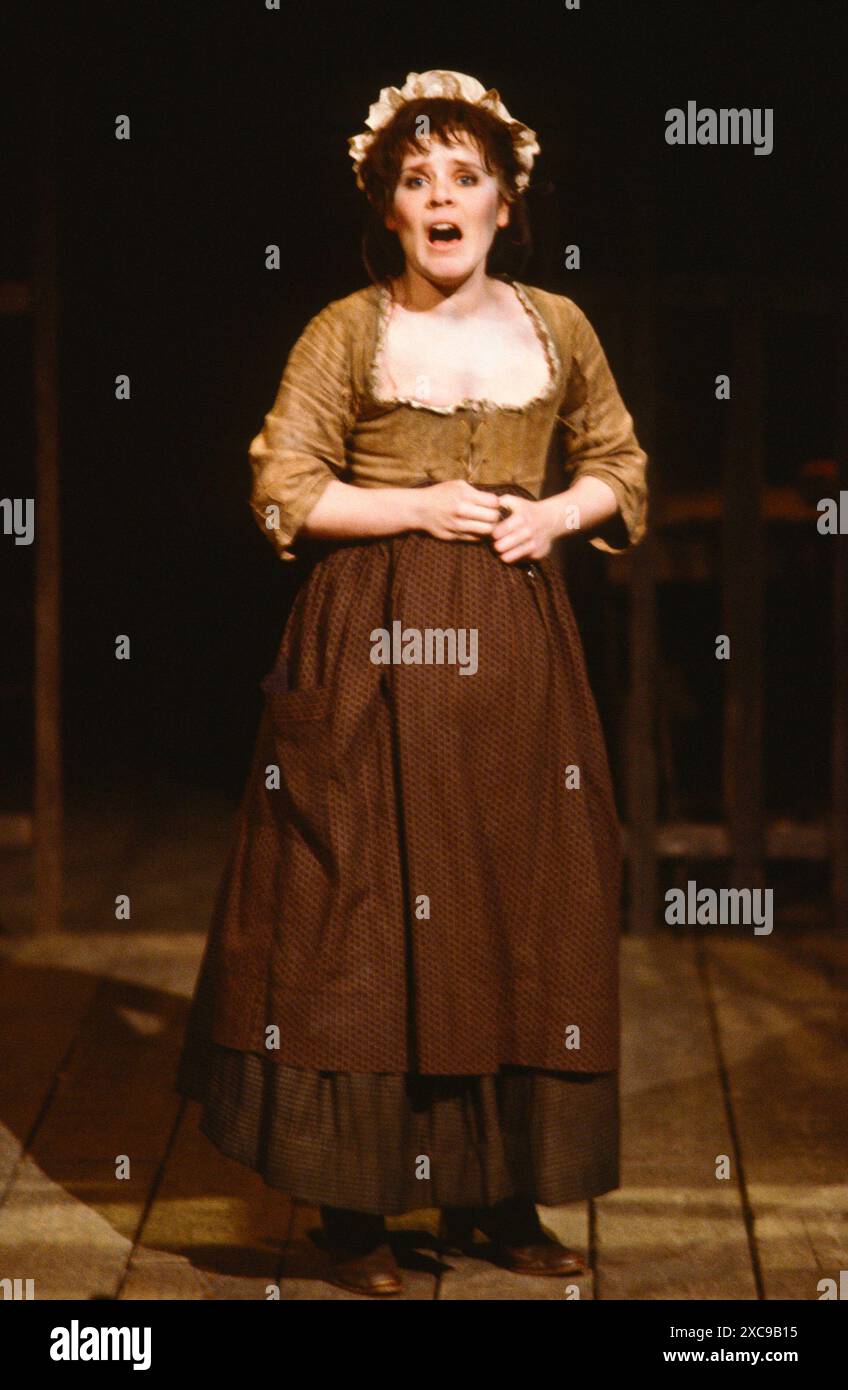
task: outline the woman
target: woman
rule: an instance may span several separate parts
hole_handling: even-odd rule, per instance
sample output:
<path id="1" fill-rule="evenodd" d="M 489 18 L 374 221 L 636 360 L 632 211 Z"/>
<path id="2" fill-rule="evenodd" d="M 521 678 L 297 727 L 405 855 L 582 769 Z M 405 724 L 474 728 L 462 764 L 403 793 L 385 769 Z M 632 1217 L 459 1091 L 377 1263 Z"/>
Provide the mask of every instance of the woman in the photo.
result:
<path id="1" fill-rule="evenodd" d="M 309 561 L 272 670 L 263 682 L 265 711 L 189 1019 L 177 1089 L 204 1102 L 202 1130 L 222 1150 L 296 1198 L 319 1205 L 337 1284 L 376 1295 L 402 1288 L 383 1217 L 422 1207 L 442 1207 L 447 1239 L 464 1244 L 478 1227 L 491 1238 L 491 1256 L 513 1271 L 567 1275 L 587 1265 L 543 1232 L 535 1206 L 584 1199 L 618 1187 L 618 940 L 620 836 L 604 742 L 568 597 L 550 553 L 555 538 L 577 529 L 605 551 L 636 544 L 645 530 L 645 459 L 595 333 L 574 302 L 492 272 L 527 239 L 522 196 L 539 144 L 491 92 L 463 73 L 427 72 L 382 93 L 350 151 L 371 211 L 364 256 L 373 284 L 325 307 L 307 326 L 290 354 L 275 402 L 251 447 L 253 513 L 281 558 Z M 550 451 L 561 480 L 554 494 L 539 500 Z"/>

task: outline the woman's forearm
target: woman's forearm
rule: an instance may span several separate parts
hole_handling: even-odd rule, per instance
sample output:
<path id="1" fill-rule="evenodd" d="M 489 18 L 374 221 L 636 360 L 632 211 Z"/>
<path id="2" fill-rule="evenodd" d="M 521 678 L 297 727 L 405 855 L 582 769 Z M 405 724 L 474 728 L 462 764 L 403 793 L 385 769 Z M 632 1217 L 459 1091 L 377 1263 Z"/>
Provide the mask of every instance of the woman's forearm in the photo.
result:
<path id="1" fill-rule="evenodd" d="M 601 479 L 590 476 L 584 476 L 579 478 L 567 489 L 546 499 L 544 504 L 552 516 L 554 535 L 561 536 L 577 531 L 590 531 L 615 515 L 618 510 L 618 500 L 612 488 Z"/>
<path id="2" fill-rule="evenodd" d="M 326 487 L 301 527 L 302 534 L 317 538 L 371 537 L 390 535 L 418 528 L 421 490 L 414 488 L 388 487 L 363 488 L 333 479 Z"/>
<path id="3" fill-rule="evenodd" d="M 362 488 L 333 479 L 328 484 L 300 528 L 304 536 L 326 539 L 387 536 L 421 528 L 424 521 L 423 511 L 427 489 L 394 487 Z M 618 501 L 612 489 L 601 479 L 585 476 L 576 480 L 568 489 L 545 500 L 542 505 L 550 512 L 553 535 L 563 535 L 571 532 L 591 530 L 617 513 Z"/>

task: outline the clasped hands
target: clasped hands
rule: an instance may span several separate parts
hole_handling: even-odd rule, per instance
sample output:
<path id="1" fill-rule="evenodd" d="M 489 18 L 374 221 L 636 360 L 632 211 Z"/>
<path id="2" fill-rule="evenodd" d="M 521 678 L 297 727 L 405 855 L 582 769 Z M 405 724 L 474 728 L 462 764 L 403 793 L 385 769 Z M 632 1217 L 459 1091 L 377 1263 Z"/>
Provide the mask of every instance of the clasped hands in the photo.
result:
<path id="1" fill-rule="evenodd" d="M 494 552 L 506 563 L 514 563 L 523 559 L 538 560 L 549 554 L 554 540 L 571 528 L 563 525 L 562 494 L 554 498 L 536 500 L 509 493 L 500 494 L 478 489 L 464 480 L 458 479 L 435 484 L 421 490 L 420 501 L 421 507 L 420 526 L 431 535 L 442 540 L 478 540 L 489 536 Z"/>

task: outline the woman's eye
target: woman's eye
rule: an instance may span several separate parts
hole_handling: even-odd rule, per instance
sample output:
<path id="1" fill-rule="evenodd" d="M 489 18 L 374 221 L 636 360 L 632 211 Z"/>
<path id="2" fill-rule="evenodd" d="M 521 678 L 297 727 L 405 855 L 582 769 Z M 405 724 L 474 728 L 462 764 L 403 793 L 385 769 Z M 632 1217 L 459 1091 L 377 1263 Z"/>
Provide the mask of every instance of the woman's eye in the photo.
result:
<path id="1" fill-rule="evenodd" d="M 420 185 L 423 181 L 423 176 L 408 176 L 403 181 L 403 188 L 412 188 Z M 472 186 L 478 183 L 480 178 L 475 174 L 463 174 L 458 176 L 459 181 L 469 180 Z"/>

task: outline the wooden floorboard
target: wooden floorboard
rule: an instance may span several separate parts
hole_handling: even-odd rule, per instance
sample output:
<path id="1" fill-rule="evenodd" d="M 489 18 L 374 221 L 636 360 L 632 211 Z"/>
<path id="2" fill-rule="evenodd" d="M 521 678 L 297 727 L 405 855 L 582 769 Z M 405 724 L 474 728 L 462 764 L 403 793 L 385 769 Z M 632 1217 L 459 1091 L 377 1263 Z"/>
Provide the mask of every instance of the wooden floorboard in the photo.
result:
<path id="1" fill-rule="evenodd" d="M 0 1095 L 0 1161 L 4 1170 L 0 1208 L 0 1247 L 4 1269 L 21 1270 L 35 1282 L 35 1298 L 85 1297 L 112 1293 L 129 1245 L 120 1232 L 129 1208 L 150 1179 L 149 1164 L 134 1164 L 131 1182 L 117 1186 L 114 1177 L 114 1143 L 108 1178 L 103 1158 L 91 1159 L 83 1138 L 77 1141 L 77 1117 L 72 1118 L 65 1146 L 51 1147 L 57 1118 L 62 1114 L 64 1086 L 80 1071 L 79 1049 L 101 1011 L 104 980 L 113 967 L 109 943 L 71 936 L 60 938 L 6 942 L 0 971 L 0 1030 L 5 1042 Z"/>
<path id="2" fill-rule="evenodd" d="M 407 1283 L 403 1300 L 707 1299 L 818 1298 L 817 1282 L 847 1266 L 845 1157 L 848 1146 L 845 995 L 848 955 L 844 938 L 809 932 L 790 938 L 680 940 L 667 936 L 623 940 L 622 1186 L 593 1202 L 539 1209 L 544 1225 L 595 1263 L 584 1279 L 523 1277 L 438 1246 L 438 1212 L 423 1211 L 388 1220 Z M 131 926 L 42 940 L 15 938 L 0 941 L 0 1026 L 16 1065 L 3 1069 L 0 1091 L 0 1249 L 5 1275 L 35 1279 L 36 1298 L 270 1299 L 343 1301 L 362 1297 L 327 1284 L 327 1256 L 311 1233 L 319 1227 L 317 1211 L 267 1186 L 259 1175 L 222 1155 L 199 1129 L 200 1107 L 173 1091 L 174 1071 L 204 936 L 172 929 L 196 890 L 204 899 L 209 882 L 195 852 L 184 861 L 194 888 L 180 905 L 173 888 L 143 896 L 145 918 L 163 912 L 171 929 L 156 934 Z M 119 1153 L 132 1160 L 129 1180 L 114 1176 Z M 717 1156 L 728 1155 L 729 1178 L 716 1177 Z"/>
<path id="3" fill-rule="evenodd" d="M 146 992 L 136 1003 L 135 1023 L 153 1031 L 148 1050 L 149 1072 L 156 1092 L 147 1114 L 160 1113 L 155 1147 L 161 1163 L 133 1244 L 119 1292 L 122 1299 L 270 1299 L 277 1296 L 280 1255 L 293 1221 L 293 1205 L 288 1197 L 267 1187 L 257 1173 L 226 1158 L 200 1130 L 201 1106 L 184 1100 L 173 1088 L 187 1005 L 200 959 L 195 938 L 165 932 L 152 939 L 126 943 L 120 964 L 123 980 Z"/>
<path id="4" fill-rule="evenodd" d="M 623 1023 L 621 1188 L 596 1200 L 596 1297 L 603 1299 L 751 1299 L 757 1296 L 744 1219 L 744 1202 L 735 1173 L 727 1181 L 716 1178 L 716 1155 L 729 1154 L 732 1146 L 707 1000 L 697 966 L 695 945 L 689 941 L 660 936 L 625 940 L 622 956 L 622 1015 Z"/>
<path id="5" fill-rule="evenodd" d="M 3 1065 L 0 1069 L 0 1196 L 13 1178 L 25 1142 L 32 1133 L 53 1086 L 57 1084 L 59 1069 L 72 1048 L 82 1021 L 98 990 L 99 977 L 74 968 L 72 947 L 63 953 L 69 962 L 64 968 L 27 958 L 21 942 L 20 960 L 0 957 L 0 1037 L 4 1038 Z"/>
<path id="6" fill-rule="evenodd" d="M 27 1161 L 12 1178 L 0 1216 L 0 1240 L 14 1239 L 16 1254 L 36 1281 L 37 1297 L 88 1297 L 114 1294 L 120 1284 L 140 1221 L 170 1138 L 181 1100 L 163 1086 L 163 1064 L 171 1052 L 183 1018 L 182 1000 L 171 991 L 105 976 L 79 1019 L 74 1041 L 29 1144 Z M 109 958 L 116 945 L 110 939 L 105 948 L 104 968 L 111 973 Z M 89 941 L 89 969 L 101 943 Z M 45 1239 L 45 1220 L 56 1239 Z M 42 1008 L 47 1007 L 51 991 L 45 993 Z M 35 1219 L 31 1229 L 27 1213 L 31 1210 Z"/>
<path id="7" fill-rule="evenodd" d="M 815 932 L 785 941 L 776 931 L 773 937 L 737 942 L 711 939 L 705 946 L 706 972 L 716 1014 L 741 1165 L 753 1227 L 755 1255 L 765 1299 L 814 1299 L 820 1297 L 819 1280 L 832 1277 L 839 1284 L 839 1272 L 848 1266 L 848 1008 L 844 986 L 848 973 L 848 938 Z"/>
<path id="8" fill-rule="evenodd" d="M 199 1129 L 200 1105 L 187 1101 L 132 1255 L 127 1276 L 120 1292 L 123 1299 L 267 1299 L 275 1297 L 282 1251 L 293 1221 L 293 1205 L 288 1197 L 267 1187 L 259 1175 L 223 1156 Z"/>

